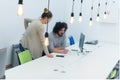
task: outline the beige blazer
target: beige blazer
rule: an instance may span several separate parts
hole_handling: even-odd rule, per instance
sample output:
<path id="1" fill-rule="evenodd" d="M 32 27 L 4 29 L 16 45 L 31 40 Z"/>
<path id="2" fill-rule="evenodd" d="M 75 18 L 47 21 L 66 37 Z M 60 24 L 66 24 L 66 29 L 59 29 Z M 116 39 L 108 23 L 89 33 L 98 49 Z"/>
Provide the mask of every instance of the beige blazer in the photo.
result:
<path id="1" fill-rule="evenodd" d="M 25 18 L 24 19 L 24 26 L 26 30 L 27 28 L 32 21 L 37 20 L 37 19 Z"/>
<path id="2" fill-rule="evenodd" d="M 44 25 L 39 21 L 41 20 L 34 20 L 26 19 L 27 22 L 31 21 L 31 23 L 29 26 L 27 23 L 28 27 L 26 25 L 25 29 L 26 28 L 25 34 L 24 32 L 22 39 L 21 38 L 21 42 L 24 48 L 28 48 L 30 51 L 32 55 L 33 59 L 34 59 L 38 58 L 42 56 L 42 53 L 44 50 L 45 54 L 49 54 L 48 49 L 44 44 L 45 37 L 44 36 Z"/>

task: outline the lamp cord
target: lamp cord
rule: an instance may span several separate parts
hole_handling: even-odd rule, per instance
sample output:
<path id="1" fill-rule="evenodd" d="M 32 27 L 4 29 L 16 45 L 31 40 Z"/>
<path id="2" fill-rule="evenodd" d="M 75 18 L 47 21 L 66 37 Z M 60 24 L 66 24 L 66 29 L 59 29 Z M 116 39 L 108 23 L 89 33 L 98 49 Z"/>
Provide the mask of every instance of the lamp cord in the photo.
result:
<path id="1" fill-rule="evenodd" d="M 18 3 L 19 4 L 23 4 L 23 0 L 19 0 Z"/>
<path id="2" fill-rule="evenodd" d="M 73 13 L 74 9 L 74 1 L 76 0 L 73 0 L 72 11 Z"/>
<path id="3" fill-rule="evenodd" d="M 92 19 L 93 7 L 94 0 L 92 0 L 91 12 L 91 17 Z"/>
<path id="4" fill-rule="evenodd" d="M 48 10 L 49 12 L 50 1 L 51 0 L 48 0 Z M 48 26 L 49 26 L 47 22 L 46 32 L 48 32 Z M 47 21 L 48 23 L 48 18 Z"/>
<path id="5" fill-rule="evenodd" d="M 83 0 L 81 0 L 81 6 L 80 11 L 82 14 L 82 6 Z"/>
<path id="6" fill-rule="evenodd" d="M 105 13 L 107 10 L 107 3 L 108 5 L 107 1 L 108 0 L 106 0 L 105 5 Z"/>
<path id="7" fill-rule="evenodd" d="M 98 15 L 100 11 L 100 0 L 99 0 L 98 5 Z"/>
<path id="8" fill-rule="evenodd" d="M 48 0 L 48 9 L 49 11 L 50 1 L 50 0 Z"/>

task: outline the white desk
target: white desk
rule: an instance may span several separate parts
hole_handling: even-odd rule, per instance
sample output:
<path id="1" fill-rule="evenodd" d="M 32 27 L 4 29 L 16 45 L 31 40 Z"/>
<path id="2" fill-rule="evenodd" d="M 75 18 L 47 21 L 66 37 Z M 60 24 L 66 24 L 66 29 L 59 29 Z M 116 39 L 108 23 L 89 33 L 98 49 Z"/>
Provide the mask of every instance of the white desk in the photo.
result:
<path id="1" fill-rule="evenodd" d="M 106 79 L 111 71 L 115 65 L 119 58 L 119 47 L 118 45 L 110 44 L 105 44 L 105 43 L 100 45 L 94 46 L 89 46 L 85 45 L 85 48 L 88 47 L 87 50 L 89 47 L 89 50 L 93 50 L 92 52 L 85 55 L 82 55 L 82 53 L 79 53 L 79 56 L 77 52 L 73 51 L 69 51 L 69 53 L 64 56 L 66 57 L 62 58 L 58 57 L 51 58 L 43 57 L 32 61 L 16 67 L 8 70 L 7 69 L 5 73 L 6 75 L 6 80 L 11 80 L 16 79 L 14 80 L 21 79 L 25 79 L 23 80 L 30 79 Z M 79 48 L 77 46 L 77 45 L 76 45 L 68 47 L 68 49 L 74 48 L 75 49 Z M 57 53 L 53 53 L 55 57 L 56 54 Z"/>

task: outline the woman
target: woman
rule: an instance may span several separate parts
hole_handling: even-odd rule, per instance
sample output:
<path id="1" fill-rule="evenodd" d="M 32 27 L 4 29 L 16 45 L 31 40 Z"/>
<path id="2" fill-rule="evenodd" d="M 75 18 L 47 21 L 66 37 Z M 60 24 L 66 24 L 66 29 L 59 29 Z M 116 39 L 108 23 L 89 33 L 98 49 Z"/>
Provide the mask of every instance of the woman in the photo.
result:
<path id="1" fill-rule="evenodd" d="M 45 8 L 43 14 L 41 15 L 41 19 L 35 20 L 31 21 L 33 20 L 29 20 L 32 22 L 27 26 L 29 27 L 25 27 L 26 29 L 25 34 L 24 32 L 23 36 L 21 40 L 21 43 L 23 47 L 29 49 L 32 55 L 33 59 L 34 59 L 38 58 L 42 56 L 43 52 L 44 51 L 47 56 L 52 58 L 54 56 L 50 54 L 49 54 L 47 46 L 44 45 L 44 39 L 45 41 L 44 32 L 44 24 L 48 24 L 46 23 L 50 22 L 51 18 L 52 18 L 52 14 L 49 10 Z"/>

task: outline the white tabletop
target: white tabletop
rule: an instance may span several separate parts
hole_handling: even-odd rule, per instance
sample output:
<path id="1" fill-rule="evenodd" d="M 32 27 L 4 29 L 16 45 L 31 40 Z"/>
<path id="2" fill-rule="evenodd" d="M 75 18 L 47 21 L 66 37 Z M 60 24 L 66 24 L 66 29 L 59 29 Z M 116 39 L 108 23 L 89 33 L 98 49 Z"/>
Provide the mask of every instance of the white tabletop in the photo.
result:
<path id="1" fill-rule="evenodd" d="M 16 67 L 8 70 L 6 70 L 5 75 L 6 73 L 6 78 L 7 80 L 12 79 L 12 80 L 15 79 L 15 80 L 20 79 L 106 79 L 111 71 L 115 65 L 119 58 L 119 47 L 118 45 L 110 44 L 104 44 L 106 43 L 94 46 L 86 45 L 85 44 L 85 49 L 93 52 L 87 53 L 84 55 L 78 51 L 71 51 L 72 48 L 73 49 L 79 49 L 77 45 L 74 45 L 67 48 L 68 49 L 70 50 L 67 55 L 65 53 L 63 58 L 59 57 L 50 58 L 46 57 L 46 56 L 32 61 Z M 54 57 L 55 56 L 59 53 L 53 53 Z"/>

